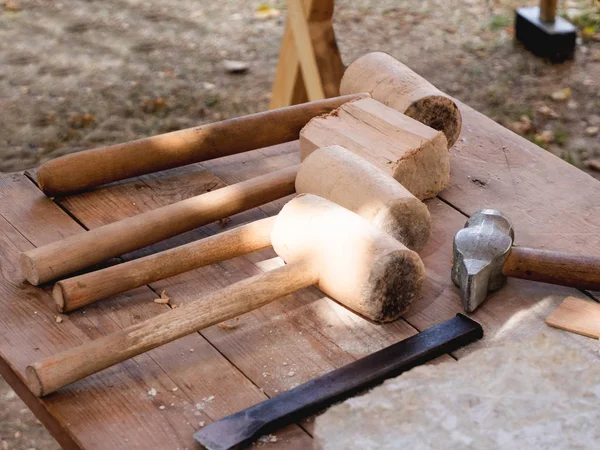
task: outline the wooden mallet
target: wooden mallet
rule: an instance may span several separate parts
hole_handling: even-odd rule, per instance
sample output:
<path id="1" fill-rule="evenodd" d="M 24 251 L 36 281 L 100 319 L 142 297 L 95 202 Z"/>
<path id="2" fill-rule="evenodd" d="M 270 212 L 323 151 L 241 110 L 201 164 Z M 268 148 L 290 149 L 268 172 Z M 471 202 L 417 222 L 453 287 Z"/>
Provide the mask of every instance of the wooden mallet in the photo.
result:
<path id="1" fill-rule="evenodd" d="M 305 287 L 315 285 L 326 294 L 366 318 L 379 322 L 393 321 L 404 313 L 419 292 L 424 276 L 424 268 L 419 256 L 357 215 L 329 201 L 310 194 L 302 194 L 286 204 L 276 219 L 271 234 L 272 246 L 287 265 L 228 286 L 201 299 L 116 332 L 32 364 L 26 368 L 28 385 L 34 394 L 43 396 L 77 380 L 176 339 L 252 310 Z"/>
<path id="2" fill-rule="evenodd" d="M 358 214 L 383 231 L 413 250 L 417 251 L 423 248 L 430 234 L 430 217 L 426 206 L 391 177 L 358 156 L 339 146 L 332 146 L 317 150 L 307 157 L 299 167 L 295 181 L 296 192 L 316 194 Z M 270 234 L 275 218 L 265 218 L 185 245 L 96 271 L 59 281 L 55 284 L 52 295 L 60 312 L 68 312 L 101 299 L 197 268 L 259 250 L 271 246 Z"/>
<path id="3" fill-rule="evenodd" d="M 38 185 L 47 196 L 59 196 L 71 194 L 112 182 L 146 174 L 296 140 L 302 127 L 313 117 L 329 112 L 347 102 L 371 94 L 373 98 L 398 111 L 445 134 L 449 147 L 453 145 L 459 135 L 462 121 L 460 113 L 453 100 L 410 69 L 389 55 L 382 53 L 370 53 L 358 59 L 348 67 L 342 79 L 340 89 L 344 96 L 269 111 L 133 141 L 62 156 L 43 164 L 37 172 Z"/>

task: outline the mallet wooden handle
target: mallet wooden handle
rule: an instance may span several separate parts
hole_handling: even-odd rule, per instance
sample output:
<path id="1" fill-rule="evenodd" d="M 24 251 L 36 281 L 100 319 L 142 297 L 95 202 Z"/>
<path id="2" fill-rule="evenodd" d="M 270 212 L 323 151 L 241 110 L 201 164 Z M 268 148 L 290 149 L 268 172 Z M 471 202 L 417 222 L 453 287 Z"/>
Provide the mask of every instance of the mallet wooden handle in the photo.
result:
<path id="1" fill-rule="evenodd" d="M 22 269 L 28 281 L 36 285 L 55 279 L 109 259 L 160 241 L 228 216 L 253 208 L 294 193 L 295 189 L 294 184 L 298 166 L 293 166 L 278 171 L 219 189 L 116 222 L 22 253 L 21 258 Z"/>
<path id="2" fill-rule="evenodd" d="M 276 217 L 270 217 L 243 225 L 228 231 L 161 252 L 96 271 L 59 281 L 54 286 L 52 294 L 60 312 L 68 312 L 105 298 L 163 279 L 204 266 L 229 259 L 271 246 L 270 234 Z"/>
<path id="3" fill-rule="evenodd" d="M 557 6 L 557 0 L 540 0 L 540 21 L 548 23 L 552 23 L 555 21 Z"/>
<path id="4" fill-rule="evenodd" d="M 124 329 L 32 364 L 26 368 L 28 386 L 38 396 L 46 395 L 66 385 L 118 363 L 184 336 L 258 308 L 278 298 L 314 284 L 318 281 L 318 273 L 305 262 L 296 262 L 239 282 L 206 296 L 199 300 L 169 311 Z"/>
<path id="5" fill-rule="evenodd" d="M 329 112 L 346 102 L 367 96 L 370 94 L 352 94 L 255 114 L 124 143 L 63 156 L 50 161 L 42 165 L 37 172 L 37 180 L 42 191 L 49 196 L 56 196 L 70 194 L 119 180 L 261 148 L 296 140 L 302 127 L 315 116 Z"/>
<path id="6" fill-rule="evenodd" d="M 543 250 L 519 247 L 513 247 L 503 266 L 503 274 L 506 276 L 583 289 L 600 290 L 600 258 L 569 254 Z"/>

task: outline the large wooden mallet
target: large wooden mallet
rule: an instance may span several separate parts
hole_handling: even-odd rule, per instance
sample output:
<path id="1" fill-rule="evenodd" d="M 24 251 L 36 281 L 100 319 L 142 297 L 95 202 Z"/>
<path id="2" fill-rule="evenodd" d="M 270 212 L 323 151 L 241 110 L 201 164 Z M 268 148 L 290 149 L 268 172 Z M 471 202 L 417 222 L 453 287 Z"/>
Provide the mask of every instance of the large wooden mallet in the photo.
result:
<path id="1" fill-rule="evenodd" d="M 255 114 L 133 141 L 62 156 L 43 164 L 37 172 L 38 184 L 45 194 L 51 196 L 67 195 L 119 180 L 248 151 L 298 139 L 300 129 L 313 117 L 329 112 L 347 102 L 372 95 L 374 99 L 445 134 L 449 147 L 453 145 L 459 135 L 462 121 L 460 113 L 453 100 L 410 69 L 389 55 L 382 53 L 370 53 L 358 59 L 348 67 L 342 79 L 340 89 L 343 96 Z"/>
<path id="2" fill-rule="evenodd" d="M 288 265 L 234 284 L 201 299 L 124 329 L 32 364 L 26 368 L 28 385 L 34 394 L 43 396 L 75 381 L 154 348 L 212 325 L 250 311 L 300 289 L 315 285 L 328 295 L 364 317 L 379 322 L 393 321 L 404 313 L 419 292 L 424 276 L 424 268 L 419 256 L 357 215 L 316 195 L 303 194 L 290 201 L 277 216 L 271 235 L 273 247 Z"/>
<path id="3" fill-rule="evenodd" d="M 339 146 L 331 146 L 314 151 L 299 167 L 295 182 L 296 192 L 319 195 L 358 214 L 383 231 L 413 250 L 422 250 L 430 234 L 430 216 L 426 206 L 394 179 L 360 157 Z M 275 218 L 266 218 L 181 246 L 103 269 L 59 281 L 55 284 L 52 295 L 60 312 L 68 312 L 101 299 L 197 268 L 259 250 L 271 246 L 270 234 Z"/>

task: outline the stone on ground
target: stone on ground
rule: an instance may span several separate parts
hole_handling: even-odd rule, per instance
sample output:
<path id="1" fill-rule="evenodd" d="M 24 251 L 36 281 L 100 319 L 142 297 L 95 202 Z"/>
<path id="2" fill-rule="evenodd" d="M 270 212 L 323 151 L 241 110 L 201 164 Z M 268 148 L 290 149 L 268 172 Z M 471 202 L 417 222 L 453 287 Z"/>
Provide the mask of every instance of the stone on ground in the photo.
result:
<path id="1" fill-rule="evenodd" d="M 480 350 L 455 363 L 419 367 L 385 383 L 360 397 L 353 398 L 331 408 L 316 420 L 315 447 L 323 450 L 374 449 L 462 449 L 567 448 L 589 449 L 597 448 L 600 441 L 600 358 L 592 362 L 578 351 L 542 335 L 534 340 Z"/>

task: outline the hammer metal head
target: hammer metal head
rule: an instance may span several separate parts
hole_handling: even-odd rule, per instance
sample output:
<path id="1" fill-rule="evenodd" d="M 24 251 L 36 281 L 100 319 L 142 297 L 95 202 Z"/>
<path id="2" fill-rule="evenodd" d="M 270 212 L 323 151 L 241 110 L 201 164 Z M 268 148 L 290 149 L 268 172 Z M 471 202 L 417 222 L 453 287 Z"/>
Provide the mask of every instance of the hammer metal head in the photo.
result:
<path id="1" fill-rule="evenodd" d="M 464 228 L 458 231 L 454 240 L 453 253 L 454 259 L 452 271 L 452 280 L 461 290 L 461 296 L 463 308 L 466 312 L 472 312 L 485 300 L 488 290 L 495 290 L 501 288 L 506 278 L 502 273 L 502 267 L 508 255 L 514 240 L 514 232 L 511 223 L 500 211 L 487 209 L 479 211 L 472 215 L 466 223 Z"/>

